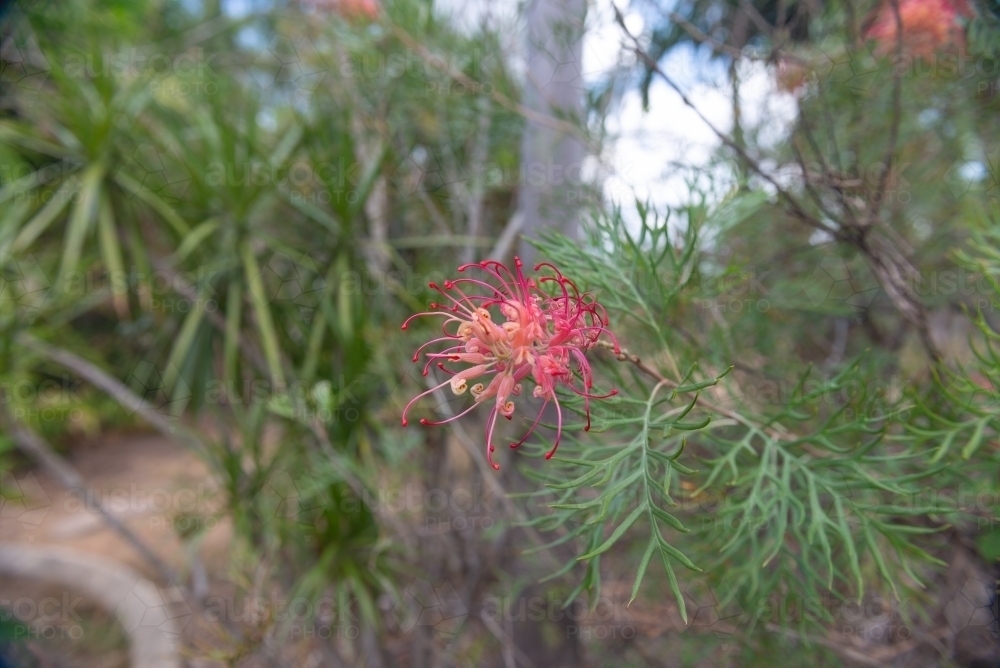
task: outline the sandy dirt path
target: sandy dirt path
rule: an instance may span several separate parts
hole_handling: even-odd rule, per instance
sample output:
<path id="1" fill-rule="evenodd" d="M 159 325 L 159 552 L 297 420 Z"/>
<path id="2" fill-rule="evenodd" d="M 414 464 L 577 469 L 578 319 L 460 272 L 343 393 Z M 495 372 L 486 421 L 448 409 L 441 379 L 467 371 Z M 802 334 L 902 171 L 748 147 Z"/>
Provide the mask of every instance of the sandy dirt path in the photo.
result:
<path id="1" fill-rule="evenodd" d="M 182 534 L 204 533 L 196 554 L 209 571 L 224 566 L 231 535 L 229 523 L 218 514 L 220 502 L 211 473 L 206 463 L 189 450 L 157 434 L 117 434 L 73 448 L 68 460 L 82 475 L 91 493 L 89 497 L 67 491 L 45 472 L 38 470 L 18 472 L 12 477 L 20 489 L 21 500 L 6 500 L 0 508 L 0 540 L 71 548 L 120 562 L 155 580 L 155 574 L 130 545 L 107 526 L 93 509 L 96 499 L 101 501 L 173 569 L 185 574 L 189 566 Z"/>

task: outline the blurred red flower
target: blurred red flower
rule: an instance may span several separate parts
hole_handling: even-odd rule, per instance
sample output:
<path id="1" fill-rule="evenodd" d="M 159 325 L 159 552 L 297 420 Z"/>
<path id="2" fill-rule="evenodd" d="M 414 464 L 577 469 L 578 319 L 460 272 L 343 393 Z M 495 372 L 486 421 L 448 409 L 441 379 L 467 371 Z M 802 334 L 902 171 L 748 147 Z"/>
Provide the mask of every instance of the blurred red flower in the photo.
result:
<path id="1" fill-rule="evenodd" d="M 939 50 L 948 47 L 965 47 L 965 34 L 961 19 L 973 16 L 972 7 L 964 0 L 897 0 L 898 18 L 902 26 L 903 48 L 905 54 L 930 60 Z M 865 38 L 877 41 L 876 54 L 883 55 L 895 53 L 898 40 L 897 11 L 891 0 L 884 0 L 876 12 L 875 16 L 864 34 Z"/>
<path id="2" fill-rule="evenodd" d="M 325 11 L 334 11 L 349 20 L 376 20 L 380 13 L 380 7 L 377 0 L 299 0 L 301 4 Z"/>

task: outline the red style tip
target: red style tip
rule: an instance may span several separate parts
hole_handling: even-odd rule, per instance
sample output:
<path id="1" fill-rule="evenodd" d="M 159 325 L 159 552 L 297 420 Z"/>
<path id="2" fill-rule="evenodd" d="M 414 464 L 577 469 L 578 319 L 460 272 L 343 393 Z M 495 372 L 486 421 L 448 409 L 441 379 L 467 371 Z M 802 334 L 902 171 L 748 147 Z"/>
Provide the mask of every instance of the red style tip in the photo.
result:
<path id="1" fill-rule="evenodd" d="M 401 326 L 401 330 L 406 330 L 408 326 L 406 325 L 408 324 L 404 324 Z M 413 360 L 416 361 L 416 359 Z"/>
<path id="2" fill-rule="evenodd" d="M 425 418 L 421 418 L 419 422 L 420 422 L 421 425 L 427 426 L 429 423 L 429 421 Z"/>
<path id="3" fill-rule="evenodd" d="M 406 427 L 407 425 L 408 427 L 408 420 L 404 418 L 402 420 L 402 426 Z"/>
<path id="4" fill-rule="evenodd" d="M 497 471 L 500 470 L 500 465 L 495 463 L 494 463 L 490 466 L 492 466 L 493 470 Z"/>
<path id="5" fill-rule="evenodd" d="M 546 454 L 544 458 L 549 461 L 552 457 L 554 453 L 552 452 L 550 452 Z"/>
<path id="6" fill-rule="evenodd" d="M 433 289 L 437 289 L 438 286 L 437 286 L 435 282 L 429 282 L 427 286 Z"/>

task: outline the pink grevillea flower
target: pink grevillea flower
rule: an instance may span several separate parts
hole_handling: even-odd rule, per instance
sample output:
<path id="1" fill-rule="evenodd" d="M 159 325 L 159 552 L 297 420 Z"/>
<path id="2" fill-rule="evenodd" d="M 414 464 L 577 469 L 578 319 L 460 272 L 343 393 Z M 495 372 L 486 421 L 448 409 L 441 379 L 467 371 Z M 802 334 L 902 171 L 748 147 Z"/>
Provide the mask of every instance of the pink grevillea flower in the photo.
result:
<path id="1" fill-rule="evenodd" d="M 878 9 L 874 19 L 865 32 L 865 38 L 877 40 L 876 54 L 883 55 L 894 53 L 897 47 L 898 27 L 902 27 L 904 53 L 930 61 L 938 50 L 949 46 L 961 48 L 965 46 L 965 32 L 960 19 L 969 19 L 975 15 L 966 0 L 897 0 L 896 8 L 890 1 L 885 0 Z"/>
<path id="2" fill-rule="evenodd" d="M 551 402 L 555 405 L 557 422 L 554 444 L 545 459 L 553 457 L 561 438 L 563 419 L 555 388 L 560 384 L 583 398 L 587 422 L 585 429 L 590 429 L 590 400 L 607 398 L 618 393 L 616 389 L 602 395 L 592 393 L 592 370 L 584 353 L 596 345 L 601 334 L 607 334 L 618 353 L 618 343 L 607 327 L 607 313 L 588 293 L 580 293 L 574 283 L 548 262 L 535 265 L 535 272 L 544 266 L 555 274 L 531 278 L 524 275 L 521 261 L 515 257 L 515 272 L 496 260 L 459 266 L 460 274 L 473 267 L 483 274 L 482 278 L 464 277 L 446 281 L 443 285 L 428 284 L 446 299 L 445 303 L 431 303 L 430 311 L 413 315 L 401 326 L 404 330 L 415 317 L 443 315 L 442 336 L 423 344 L 412 357 L 416 363 L 422 350 L 437 344 L 447 344 L 441 352 L 427 352 L 423 376 L 427 375 L 432 363 L 451 376 L 448 380 L 412 399 L 403 411 L 402 425 L 407 426 L 407 413 L 418 400 L 447 385 L 456 396 L 469 391 L 474 399 L 472 405 L 451 418 L 438 422 L 421 419 L 423 425 L 440 425 L 462 417 L 482 404 L 491 406 L 485 429 L 487 456 L 493 469 L 501 468 L 493 460 L 493 434 L 499 415 L 510 420 L 515 412 L 514 399 L 522 394 L 524 380 L 534 383 L 533 395 L 545 402 L 525 435 L 510 448 L 523 444 L 538 425 L 545 408 Z M 542 290 L 542 284 L 552 284 L 552 295 Z"/>

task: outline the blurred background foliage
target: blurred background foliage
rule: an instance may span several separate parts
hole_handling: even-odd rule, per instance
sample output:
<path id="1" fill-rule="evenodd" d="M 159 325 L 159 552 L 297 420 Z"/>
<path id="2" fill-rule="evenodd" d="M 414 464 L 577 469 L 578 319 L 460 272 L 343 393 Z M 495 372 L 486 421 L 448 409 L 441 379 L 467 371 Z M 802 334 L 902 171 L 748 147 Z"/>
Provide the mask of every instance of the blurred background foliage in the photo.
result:
<path id="1" fill-rule="evenodd" d="M 946 610 L 966 581 L 989 582 L 996 576 L 998 471 L 997 238 L 1000 221 L 1000 34 L 995 6 L 938 2 L 922 24 L 919 2 L 748 2 L 632 3 L 647 27 L 633 42 L 622 27 L 622 59 L 603 79 L 581 87 L 589 105 L 580 129 L 596 155 L 624 90 L 639 89 L 652 115 L 651 87 L 674 82 L 671 57 L 689 51 L 727 73 L 717 88 L 729 98 L 733 116 L 708 163 L 691 166 L 687 197 L 673 205 L 602 198 L 599 176 L 576 185 L 587 221 L 576 240 L 552 231 L 535 240 L 540 253 L 606 305 L 626 353 L 594 350 L 601 387 L 618 387 L 620 395 L 595 404 L 592 431 L 574 428 L 549 464 L 543 437 L 504 457 L 502 477 L 485 468 L 475 419 L 437 430 L 399 427 L 401 405 L 427 387 L 409 357 L 433 328 L 398 329 L 460 262 L 511 258 L 526 111 L 518 104 L 524 71 L 495 25 L 459 29 L 425 1 L 407 0 L 226 7 L 214 2 L 74 2 L 26 2 L 8 11 L 0 54 L 0 376 L 8 426 L 26 412 L 72 408 L 72 417 L 31 423 L 64 454 L 103 434 L 157 428 L 193 447 L 211 469 L 220 502 L 200 510 L 233 523 L 230 564 L 212 577 L 246 596 L 275 586 L 289 598 L 335 596 L 358 632 L 307 644 L 276 618 L 226 620 L 218 634 L 201 614 L 185 633 L 184 647 L 229 666 L 300 660 L 314 650 L 329 665 L 802 665 L 998 665 L 988 624 L 954 626 Z M 796 114 L 787 128 L 744 121 L 745 82 L 760 72 Z M 864 615 L 865 631 L 843 632 L 845 607 L 875 600 L 893 612 Z M 194 606 L 209 593 L 196 585 L 196 558 L 177 575 Z M 3 436 L 0 455 L 8 472 L 28 466 Z M 902 40 L 879 31 L 895 8 L 905 20 Z M 194 554 L 204 535 L 177 529 Z M 436 397 L 439 419 L 461 406 Z M 544 603 L 539 617 L 524 614 L 524 600 Z M 38 390 L 64 381 L 75 378 L 72 392 Z M 487 606 L 523 606 L 490 616 Z"/>

